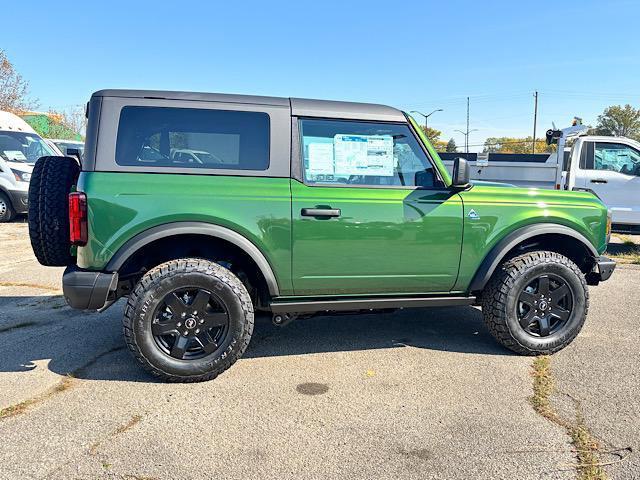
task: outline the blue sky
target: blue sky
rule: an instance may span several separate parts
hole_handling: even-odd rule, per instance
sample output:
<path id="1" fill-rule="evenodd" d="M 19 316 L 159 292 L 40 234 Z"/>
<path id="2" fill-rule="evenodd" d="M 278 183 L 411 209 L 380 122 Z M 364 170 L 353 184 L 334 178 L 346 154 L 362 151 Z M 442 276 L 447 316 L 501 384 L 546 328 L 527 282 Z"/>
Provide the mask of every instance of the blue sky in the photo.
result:
<path id="1" fill-rule="evenodd" d="M 567 126 L 574 115 L 583 117 L 586 123 L 595 123 L 596 117 L 609 104 L 629 103 L 640 108 L 640 39 L 638 35 L 639 1 L 524 2 L 504 1 L 324 1 L 260 2 L 248 1 L 142 1 L 76 2 L 62 0 L 31 2 L 27 13 L 13 1 L 15 12 L 2 22 L 0 44 L 22 75 L 30 81 L 32 96 L 38 98 L 42 109 L 62 109 L 85 102 L 93 91 L 105 88 L 135 88 L 182 90 L 306 97 L 384 103 L 408 110 L 445 109 L 431 116 L 429 125 L 442 130 L 444 139 L 454 137 L 459 146 L 465 141 L 455 130 L 465 128 L 466 96 L 471 100 L 471 145 L 480 144 L 487 136 L 523 136 L 532 134 L 533 90 L 539 90 L 539 136 L 555 121 L 557 126 Z"/>

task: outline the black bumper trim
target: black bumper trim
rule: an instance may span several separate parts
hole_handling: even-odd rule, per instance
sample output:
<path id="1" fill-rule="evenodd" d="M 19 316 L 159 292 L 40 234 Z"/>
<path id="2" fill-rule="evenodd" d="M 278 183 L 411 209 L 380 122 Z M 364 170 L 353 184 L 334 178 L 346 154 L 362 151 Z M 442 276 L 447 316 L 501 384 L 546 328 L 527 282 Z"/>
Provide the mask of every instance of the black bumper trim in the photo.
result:
<path id="1" fill-rule="evenodd" d="M 66 268 L 63 277 L 63 291 L 65 299 L 68 305 L 75 309 L 88 310 L 97 310 L 107 305 L 109 294 L 116 291 L 118 280 L 118 274 L 114 273 L 91 271 L 81 269 L 74 265 Z"/>
<path id="2" fill-rule="evenodd" d="M 10 198 L 13 207 L 17 214 L 21 214 L 28 213 L 28 191 L 16 190 L 8 190 L 7 192 Z"/>
<path id="3" fill-rule="evenodd" d="M 600 281 L 605 281 L 609 279 L 615 269 L 616 265 L 615 261 L 605 256 L 601 256 L 596 259 L 596 266 Z"/>
<path id="4" fill-rule="evenodd" d="M 593 270 L 586 275 L 587 284 L 595 286 L 599 284 L 600 282 L 608 280 L 611 276 L 616 266 L 616 261 L 604 256 L 600 256 L 595 259 L 595 264 Z"/>

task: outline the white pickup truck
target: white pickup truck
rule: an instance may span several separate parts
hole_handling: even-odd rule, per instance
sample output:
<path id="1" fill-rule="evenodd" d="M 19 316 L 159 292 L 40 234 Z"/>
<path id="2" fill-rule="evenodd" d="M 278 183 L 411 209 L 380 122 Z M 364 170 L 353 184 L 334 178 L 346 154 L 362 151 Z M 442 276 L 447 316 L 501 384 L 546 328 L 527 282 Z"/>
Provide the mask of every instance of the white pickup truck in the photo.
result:
<path id="1" fill-rule="evenodd" d="M 624 137 L 586 136 L 587 127 L 578 125 L 561 130 L 551 130 L 546 134 L 554 142 L 558 142 L 558 151 L 565 151 L 564 145 L 569 138 L 576 137 L 571 149 L 560 160 L 556 153 L 549 155 L 545 162 L 493 161 L 491 157 L 479 153 L 475 161 L 472 156 L 469 160 L 472 179 L 506 183 L 525 187 L 589 191 L 599 197 L 612 212 L 612 221 L 618 230 L 637 229 L 640 225 L 640 143 Z M 450 170 L 454 162 L 445 157 L 444 163 Z"/>

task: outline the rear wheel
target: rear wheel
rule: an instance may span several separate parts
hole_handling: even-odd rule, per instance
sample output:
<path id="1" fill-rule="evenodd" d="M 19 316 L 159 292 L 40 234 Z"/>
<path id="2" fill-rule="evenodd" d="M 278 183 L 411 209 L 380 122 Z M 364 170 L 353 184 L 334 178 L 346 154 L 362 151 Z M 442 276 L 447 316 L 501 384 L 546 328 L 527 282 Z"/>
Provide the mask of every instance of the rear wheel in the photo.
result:
<path id="1" fill-rule="evenodd" d="M 16 214 L 11 202 L 7 196 L 2 192 L 0 192 L 0 222 L 7 222 L 13 220 Z"/>
<path id="2" fill-rule="evenodd" d="M 492 334 L 501 344 L 518 353 L 526 355 L 551 354 L 567 346 L 579 333 L 585 321 L 588 309 L 588 290 L 584 276 L 575 263 L 558 253 L 545 251 L 537 251 L 521 255 L 505 262 L 494 274 L 482 295 L 482 309 L 486 325 Z"/>
<path id="3" fill-rule="evenodd" d="M 230 271 L 215 263 L 198 259 L 180 259 L 165 263 L 148 272 L 140 281 L 131 295 L 125 311 L 124 322 L 125 339 L 131 351 L 145 369 L 164 380 L 180 382 L 195 382 L 213 379 L 233 364 L 244 352 L 252 336 L 254 318 L 251 300 L 243 283 Z"/>

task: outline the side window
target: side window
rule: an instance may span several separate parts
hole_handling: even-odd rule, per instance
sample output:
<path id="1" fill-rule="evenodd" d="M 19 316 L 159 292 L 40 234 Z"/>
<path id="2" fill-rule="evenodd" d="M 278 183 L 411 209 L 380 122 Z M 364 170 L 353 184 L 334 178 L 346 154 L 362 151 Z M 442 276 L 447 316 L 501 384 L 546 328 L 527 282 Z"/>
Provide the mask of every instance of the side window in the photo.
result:
<path id="1" fill-rule="evenodd" d="M 627 145 L 615 143 L 606 143 L 596 142 L 594 150 L 594 159 L 593 168 L 596 170 L 605 170 L 618 172 L 623 174 L 640 176 L 640 152 L 637 150 Z"/>
<path id="2" fill-rule="evenodd" d="M 424 151 L 407 125 L 352 121 L 300 119 L 301 146 L 305 182 L 309 184 L 336 185 L 391 186 L 418 186 L 427 188 L 440 187 L 441 183 Z"/>
<path id="3" fill-rule="evenodd" d="M 229 111 L 204 109 L 129 106 L 122 108 L 118 129 L 115 158 L 117 165 L 130 166 L 147 166 L 167 167 L 248 170 L 266 170 L 269 166 L 269 148 L 270 122 L 268 114 L 259 112 Z"/>
<path id="4" fill-rule="evenodd" d="M 580 157 L 580 168 L 584 170 L 592 170 L 594 163 L 594 144 L 591 140 L 583 143 L 581 150 Z"/>

